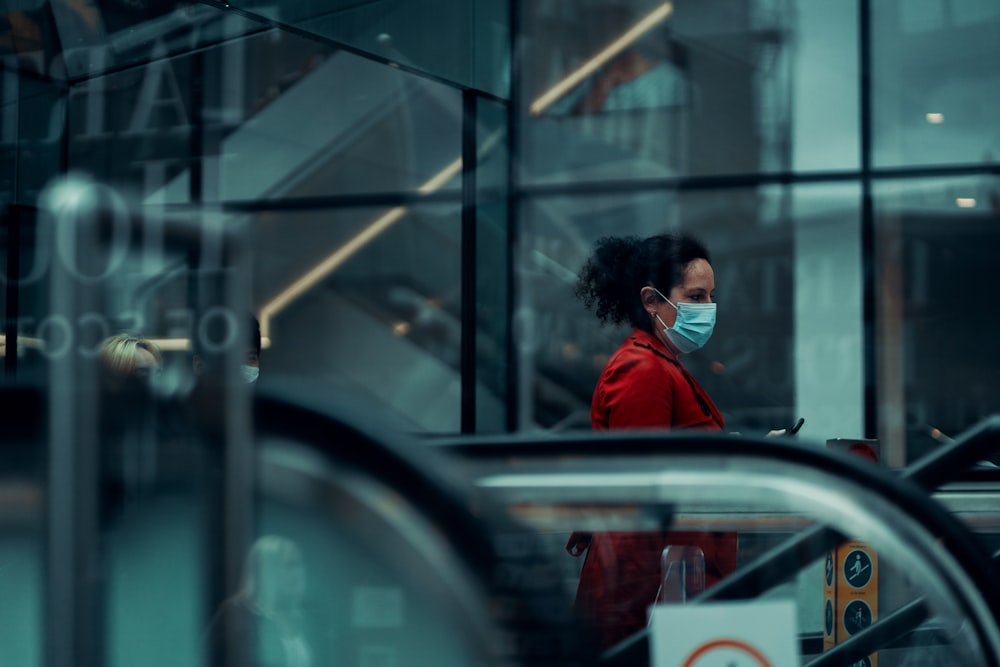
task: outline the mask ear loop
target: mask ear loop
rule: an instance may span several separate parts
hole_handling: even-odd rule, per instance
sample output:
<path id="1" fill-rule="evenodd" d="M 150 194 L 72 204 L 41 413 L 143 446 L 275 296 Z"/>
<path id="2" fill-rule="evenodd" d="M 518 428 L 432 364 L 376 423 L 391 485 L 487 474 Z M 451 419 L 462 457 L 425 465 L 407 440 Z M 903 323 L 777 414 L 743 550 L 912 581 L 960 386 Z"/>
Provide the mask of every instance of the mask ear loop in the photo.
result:
<path id="1" fill-rule="evenodd" d="M 655 292 L 669 304 L 677 310 L 679 308 L 665 296 L 654 286 L 650 286 Z"/>
<path id="2" fill-rule="evenodd" d="M 677 306 L 661 293 L 655 286 L 649 285 L 649 287 L 655 291 L 661 298 L 677 310 L 678 310 Z M 660 323 L 665 329 L 669 329 L 669 328 L 656 312 L 652 311 L 651 313 Z"/>

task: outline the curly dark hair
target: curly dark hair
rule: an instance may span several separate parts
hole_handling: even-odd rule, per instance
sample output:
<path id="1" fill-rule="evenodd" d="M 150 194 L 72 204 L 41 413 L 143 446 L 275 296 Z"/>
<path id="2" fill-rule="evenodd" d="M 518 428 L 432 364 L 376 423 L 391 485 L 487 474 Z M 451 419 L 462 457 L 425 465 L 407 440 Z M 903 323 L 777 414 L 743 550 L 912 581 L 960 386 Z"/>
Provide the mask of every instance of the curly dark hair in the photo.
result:
<path id="1" fill-rule="evenodd" d="M 640 298 L 640 290 L 646 286 L 654 286 L 665 294 L 682 282 L 684 270 L 692 260 L 701 259 L 711 262 L 708 251 L 700 241 L 689 235 L 667 235 L 663 234 L 642 239 L 635 236 L 616 237 L 610 236 L 600 238 L 595 244 L 592 252 L 579 273 L 575 293 L 588 309 L 594 310 L 601 323 L 628 324 L 651 332 L 651 326 Z"/>

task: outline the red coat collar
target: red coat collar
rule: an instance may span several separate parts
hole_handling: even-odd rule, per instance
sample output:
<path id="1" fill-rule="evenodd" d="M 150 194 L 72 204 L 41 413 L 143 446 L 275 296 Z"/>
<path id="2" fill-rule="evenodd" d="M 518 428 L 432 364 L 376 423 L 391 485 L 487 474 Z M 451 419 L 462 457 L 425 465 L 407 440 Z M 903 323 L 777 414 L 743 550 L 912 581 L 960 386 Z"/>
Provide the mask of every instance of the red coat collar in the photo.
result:
<path id="1" fill-rule="evenodd" d="M 650 348 L 655 352 L 676 364 L 680 365 L 680 361 L 675 353 L 665 346 L 660 339 L 653 334 L 636 327 L 628 339 L 635 344 Z"/>

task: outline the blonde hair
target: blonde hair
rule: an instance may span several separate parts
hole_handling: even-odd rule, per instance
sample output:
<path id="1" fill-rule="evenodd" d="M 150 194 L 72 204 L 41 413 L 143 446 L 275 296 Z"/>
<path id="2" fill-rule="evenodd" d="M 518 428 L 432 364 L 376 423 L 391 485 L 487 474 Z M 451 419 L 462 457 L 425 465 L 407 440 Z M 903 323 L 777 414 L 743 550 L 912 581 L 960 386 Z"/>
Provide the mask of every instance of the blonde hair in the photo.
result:
<path id="1" fill-rule="evenodd" d="M 106 339 L 102 345 L 100 353 L 101 362 L 106 369 L 115 375 L 123 377 L 131 376 L 135 373 L 137 366 L 136 362 L 137 350 L 141 349 L 150 353 L 155 359 L 157 366 L 162 365 L 162 355 L 157 346 L 150 341 L 143 338 L 125 333 L 120 333 Z"/>
<path id="2" fill-rule="evenodd" d="M 283 579 L 288 576 L 286 571 L 289 563 L 302 567 L 302 555 L 297 544 L 291 539 L 276 535 L 265 535 L 256 540 L 246 556 L 240 593 L 243 598 L 253 609 L 266 616 L 282 611 L 290 601 L 284 598 Z"/>

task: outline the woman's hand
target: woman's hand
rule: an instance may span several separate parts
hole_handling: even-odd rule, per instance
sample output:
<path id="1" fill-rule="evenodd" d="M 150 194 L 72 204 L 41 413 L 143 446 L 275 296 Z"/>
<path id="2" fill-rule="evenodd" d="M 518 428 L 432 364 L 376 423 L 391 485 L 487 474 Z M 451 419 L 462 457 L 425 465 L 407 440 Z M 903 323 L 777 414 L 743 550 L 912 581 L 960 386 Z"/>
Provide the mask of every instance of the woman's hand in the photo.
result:
<path id="1" fill-rule="evenodd" d="M 789 429 L 784 429 L 772 430 L 768 432 L 767 437 L 778 436 L 793 436 L 797 433 L 804 423 L 804 418 L 799 418 L 795 424 Z"/>

